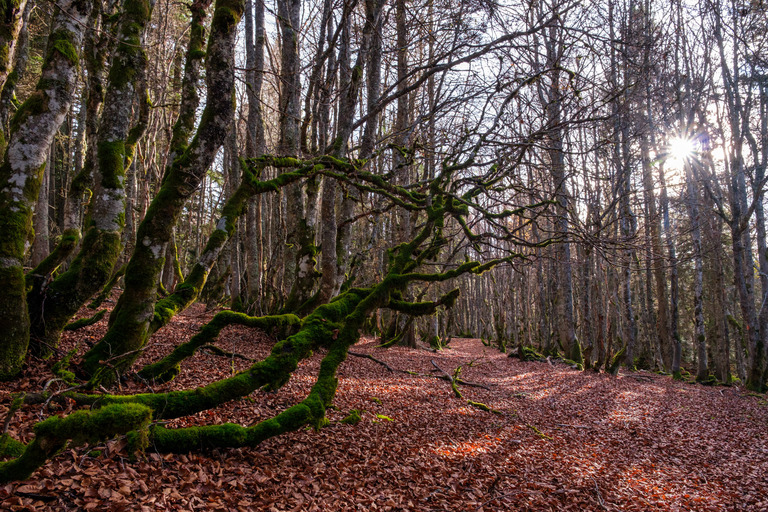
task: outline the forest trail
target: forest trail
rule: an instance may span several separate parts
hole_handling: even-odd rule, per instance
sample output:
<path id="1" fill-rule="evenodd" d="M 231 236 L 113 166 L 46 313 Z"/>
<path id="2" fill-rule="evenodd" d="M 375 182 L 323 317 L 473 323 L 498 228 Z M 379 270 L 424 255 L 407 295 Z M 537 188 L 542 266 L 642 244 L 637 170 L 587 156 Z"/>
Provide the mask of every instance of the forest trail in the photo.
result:
<path id="1" fill-rule="evenodd" d="M 368 338 L 354 346 L 355 353 L 370 354 L 397 370 L 409 370 L 420 375 L 393 372 L 367 358 L 351 357 L 342 365 L 334 410 L 328 410 L 330 425 L 319 432 L 304 430 L 268 440 L 255 449 L 229 449 L 182 455 L 159 455 L 150 448 L 143 459 L 130 462 L 119 439 L 98 447 L 81 447 L 68 450 L 43 467 L 29 481 L 0 486 L 0 510 L 258 510 L 273 511 L 401 510 L 426 511 L 564 510 L 768 510 L 768 402 L 737 387 L 704 387 L 645 372 L 612 376 L 572 370 L 567 365 L 517 361 L 474 339 L 454 339 L 443 352 L 402 348 L 381 349 Z M 319 365 L 319 353 L 301 365 L 290 382 L 276 393 L 261 393 L 171 424 L 235 422 L 248 426 L 305 396 Z M 203 352 L 187 362 L 179 379 L 155 391 L 199 385 L 248 366 L 249 361 L 219 357 Z M 271 346 L 265 336 L 239 327 L 225 330 L 217 346 L 254 358 L 264 356 Z M 187 338 L 208 314 L 196 305 L 160 334 L 146 358 L 169 350 L 175 337 Z M 434 363 L 449 374 L 462 365 L 461 378 L 490 388 L 460 386 L 464 399 L 455 396 L 448 381 L 438 379 Z M 19 413 L 10 428 L 11 434 L 30 433 L 40 406 Z M 98 335 L 105 326 L 98 324 L 67 335 L 65 347 Z M 28 390 L 41 386 L 42 372 L 12 384 Z M 365 410 L 357 426 L 340 423 L 352 409 Z M 469 405 L 466 400 L 482 402 L 502 414 L 484 411 Z M 0 418 L 7 409 L 10 390 L 2 390 Z"/>

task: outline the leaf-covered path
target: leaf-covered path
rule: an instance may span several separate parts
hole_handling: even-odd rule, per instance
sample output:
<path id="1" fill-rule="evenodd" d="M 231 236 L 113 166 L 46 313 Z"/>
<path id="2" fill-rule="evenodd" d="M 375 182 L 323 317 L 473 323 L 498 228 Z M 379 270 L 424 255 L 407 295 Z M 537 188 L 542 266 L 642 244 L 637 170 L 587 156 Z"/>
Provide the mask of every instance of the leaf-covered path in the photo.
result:
<path id="1" fill-rule="evenodd" d="M 644 372 L 618 376 L 577 372 L 564 365 L 517 361 L 481 344 L 480 340 L 456 340 L 445 351 L 376 348 L 373 340 L 363 340 L 354 352 L 370 354 L 394 368 L 420 374 L 393 373 L 367 358 L 351 357 L 342 366 L 335 410 L 327 412 L 332 424 L 317 433 L 308 429 L 265 442 L 256 449 L 219 450 L 178 456 L 153 453 L 151 447 L 143 459 L 130 462 L 119 439 L 98 447 L 81 447 L 68 450 L 38 471 L 30 481 L 0 487 L 0 510 L 268 510 L 291 511 L 384 510 L 444 511 L 541 510 L 768 510 L 768 403 L 765 396 L 752 396 L 740 388 L 703 387 Z M 278 393 L 261 393 L 175 423 L 181 425 L 230 421 L 249 425 L 306 396 L 321 357 L 315 354 Z M 200 353 L 185 366 L 181 377 L 167 387 L 188 387 L 219 378 L 250 364 L 246 361 Z M 219 338 L 219 347 L 255 358 L 265 355 L 271 346 L 265 337 L 242 328 L 230 328 Z M 195 307 L 162 333 L 148 358 L 167 351 L 177 339 L 189 337 L 206 314 Z M 45 380 L 45 374 L 30 372 L 26 379 L 4 387 L 0 399 L 0 417 L 5 417 L 11 391 L 21 388 L 36 390 Z M 450 374 L 462 364 L 461 378 L 490 387 L 461 387 L 465 401 L 454 396 L 449 382 L 438 379 L 433 362 Z M 27 441 L 40 406 L 18 413 L 9 431 Z M 104 325 L 96 325 L 68 335 L 69 347 L 84 336 L 98 336 Z M 357 426 L 340 423 L 352 409 L 365 410 Z M 503 414 L 487 412 L 468 405 L 466 399 L 484 403 Z"/>

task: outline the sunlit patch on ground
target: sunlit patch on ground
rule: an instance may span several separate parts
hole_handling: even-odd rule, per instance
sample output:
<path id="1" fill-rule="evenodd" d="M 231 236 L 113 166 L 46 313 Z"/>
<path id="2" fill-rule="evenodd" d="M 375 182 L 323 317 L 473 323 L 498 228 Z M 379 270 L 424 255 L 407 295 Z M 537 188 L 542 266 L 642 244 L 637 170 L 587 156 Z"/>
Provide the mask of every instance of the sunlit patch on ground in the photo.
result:
<path id="1" fill-rule="evenodd" d="M 617 377 L 572 370 L 563 364 L 523 363 L 482 345 L 479 340 L 453 340 L 450 350 L 435 353 L 425 350 L 376 348 L 374 340 L 363 340 L 354 351 L 368 353 L 399 370 L 409 370 L 417 374 L 394 373 L 368 359 L 350 357 L 341 368 L 335 408 L 328 411 L 330 425 L 318 432 L 306 429 L 270 440 L 253 449 L 227 449 L 180 455 L 154 454 L 150 448 L 142 459 L 130 461 L 118 441 L 67 450 L 27 481 L 0 487 L 0 510 L 82 510 L 87 506 L 100 510 L 277 510 L 316 511 L 389 510 L 411 511 L 586 510 L 687 511 L 768 509 L 768 440 L 765 434 L 768 412 L 763 400 L 733 388 L 713 388 L 677 382 L 669 377 L 640 373 Z M 235 422 L 245 426 L 270 417 L 307 396 L 323 354 L 315 354 L 278 393 L 260 392 L 171 425 Z M 190 388 L 247 368 L 250 362 L 202 353 L 184 363 L 182 376 L 156 390 Z M 164 329 L 145 357 L 149 360 L 169 351 L 179 339 L 187 339 L 208 313 L 194 308 Z M 219 346 L 255 359 L 264 357 L 272 347 L 269 338 L 243 328 L 231 328 L 220 337 Z M 462 378 L 491 388 L 461 387 L 465 398 L 499 409 L 501 415 L 482 411 L 455 397 L 448 382 L 438 379 L 432 361 L 449 373 L 462 364 Z M 11 434 L 30 433 L 38 411 L 23 410 L 11 426 Z M 86 336 L 97 337 L 102 326 L 95 325 L 64 341 L 67 349 Z M 30 390 L 46 380 L 41 373 L 18 384 Z M 362 412 L 358 425 L 341 424 L 352 408 Z M 0 417 L 4 417 L 9 400 L 7 392 L 0 395 Z M 148 391 L 145 387 L 131 384 L 130 391 Z"/>

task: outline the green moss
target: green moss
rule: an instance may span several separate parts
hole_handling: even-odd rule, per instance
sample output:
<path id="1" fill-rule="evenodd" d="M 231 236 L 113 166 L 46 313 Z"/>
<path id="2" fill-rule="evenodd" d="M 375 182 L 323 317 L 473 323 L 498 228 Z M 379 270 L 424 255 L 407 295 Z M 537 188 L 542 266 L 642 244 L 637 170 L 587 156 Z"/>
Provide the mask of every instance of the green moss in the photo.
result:
<path id="1" fill-rule="evenodd" d="M 608 373 L 612 375 L 617 375 L 620 366 L 624 356 L 626 352 L 626 346 L 624 346 L 612 357 L 610 364 L 607 369 Z"/>
<path id="2" fill-rule="evenodd" d="M 584 368 L 583 364 L 570 359 L 564 358 L 563 357 L 562 362 L 570 366 L 574 367 L 580 371 L 584 371 Z"/>
<path id="3" fill-rule="evenodd" d="M 718 384 L 718 382 L 717 378 L 713 375 L 707 375 L 707 377 L 702 379 L 697 378 L 696 381 L 700 384 L 708 386 L 714 386 Z"/>
<path id="4" fill-rule="evenodd" d="M 131 17 L 132 19 L 141 20 L 149 20 L 151 13 L 151 6 L 148 0 L 127 0 L 124 5 L 124 13 Z"/>
<path id="5" fill-rule="evenodd" d="M 550 440 L 553 438 L 541 432 L 536 426 L 529 424 L 527 426 L 534 431 L 535 434 L 539 437 L 543 439 Z"/>
<path id="6" fill-rule="evenodd" d="M 71 40 L 69 31 L 61 30 L 52 33 L 49 37 L 49 44 L 50 52 L 57 52 L 68 61 L 71 65 L 77 67 L 79 60 L 79 55 L 77 50 Z M 52 54 L 49 54 L 48 60 L 52 59 Z"/>
<path id="7" fill-rule="evenodd" d="M 492 408 L 485 404 L 479 402 L 475 402 L 470 400 L 467 400 L 467 404 L 471 406 L 487 412 L 491 412 L 491 413 L 499 415 L 503 415 L 503 412 L 500 411 Z"/>
<path id="8" fill-rule="evenodd" d="M 117 434 L 125 434 L 134 430 L 148 427 L 152 412 L 147 408 L 138 404 L 113 404 L 94 411 L 77 411 L 64 418 L 56 417 L 49 418 L 35 425 L 34 432 L 38 437 L 61 438 L 71 439 L 75 445 L 100 442 Z"/>
<path id="9" fill-rule="evenodd" d="M 0 435 L 0 458 L 18 458 L 24 451 L 26 446 L 22 443 L 11 437 L 8 433 Z"/>
<path id="10" fill-rule="evenodd" d="M 513 352 L 509 354 L 509 357 L 518 357 L 522 361 L 545 361 L 546 359 L 542 354 L 537 351 L 532 347 L 520 345 L 517 352 Z"/>
<path id="11" fill-rule="evenodd" d="M 122 178 L 124 174 L 125 140 L 116 140 L 114 141 L 100 141 L 98 145 L 97 154 L 99 165 L 99 170 L 102 177 L 102 183 L 104 187 L 111 189 L 118 189 L 122 188 Z"/>
<path id="12" fill-rule="evenodd" d="M 49 99 L 45 91 L 41 89 L 39 83 L 37 88 L 18 109 L 10 121 L 10 129 L 11 133 L 17 132 L 21 125 L 31 116 L 37 115 L 47 111 Z"/>
<path id="13" fill-rule="evenodd" d="M 362 417 L 362 411 L 356 409 L 352 409 L 346 417 L 341 420 L 341 423 L 351 425 L 356 425 L 361 421 Z"/>
<path id="14" fill-rule="evenodd" d="M 62 330 L 68 331 L 72 331 L 88 326 L 92 325 L 100 321 L 105 315 L 107 311 L 105 310 L 101 310 L 97 312 L 97 313 L 90 317 L 82 318 L 76 321 L 70 323 L 65 326 Z"/>
<path id="15" fill-rule="evenodd" d="M 233 0 L 229 5 L 223 5 L 228 2 L 217 2 L 212 21 L 212 32 L 228 32 L 234 29 L 238 24 L 243 11 L 242 3 Z"/>
<path id="16" fill-rule="evenodd" d="M 7 71 L 10 67 L 10 58 L 9 60 L 10 44 L 2 44 L 0 47 L 0 70 Z"/>
<path id="17" fill-rule="evenodd" d="M 77 411 L 65 417 L 51 417 L 35 425 L 34 429 L 36 436 L 16 459 L 0 463 L 0 483 L 26 479 L 39 467 L 52 457 L 65 448 L 69 439 L 75 444 L 95 443 L 119 434 L 125 434 L 132 430 L 145 430 L 151 419 L 151 412 L 148 408 L 135 404 L 120 404 L 106 407 L 96 411 Z"/>
<path id="18" fill-rule="evenodd" d="M 27 285 L 31 284 L 30 280 L 34 277 L 38 277 L 46 279 L 53 274 L 62 262 L 71 255 L 80 240 L 80 232 L 76 229 L 68 229 L 63 232 L 55 248 L 40 264 L 27 275 Z"/>
<path id="19" fill-rule="evenodd" d="M 51 368 L 51 372 L 58 377 L 71 384 L 75 382 L 76 378 L 74 373 L 69 371 L 68 370 L 72 358 L 77 351 L 73 349 L 66 354 L 63 358 L 55 363 Z"/>
<path id="20" fill-rule="evenodd" d="M 22 267 L 0 268 L 0 282 L 5 290 L 0 296 L 0 331 L 2 335 L 0 342 L 0 381 L 14 379 L 21 370 L 27 351 L 29 340 L 29 332 L 30 322 L 26 306 L 25 281 Z"/>

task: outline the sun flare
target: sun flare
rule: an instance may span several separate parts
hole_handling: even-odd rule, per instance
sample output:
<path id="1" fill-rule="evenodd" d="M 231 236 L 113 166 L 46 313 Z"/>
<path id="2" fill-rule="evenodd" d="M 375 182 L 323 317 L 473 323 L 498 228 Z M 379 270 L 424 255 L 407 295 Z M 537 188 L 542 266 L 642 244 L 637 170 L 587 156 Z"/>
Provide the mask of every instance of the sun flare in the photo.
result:
<path id="1" fill-rule="evenodd" d="M 696 150 L 695 142 L 691 139 L 680 137 L 676 137 L 670 140 L 668 151 L 669 158 L 679 162 L 683 162 L 692 156 Z"/>

